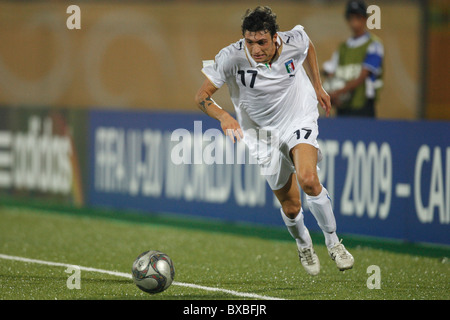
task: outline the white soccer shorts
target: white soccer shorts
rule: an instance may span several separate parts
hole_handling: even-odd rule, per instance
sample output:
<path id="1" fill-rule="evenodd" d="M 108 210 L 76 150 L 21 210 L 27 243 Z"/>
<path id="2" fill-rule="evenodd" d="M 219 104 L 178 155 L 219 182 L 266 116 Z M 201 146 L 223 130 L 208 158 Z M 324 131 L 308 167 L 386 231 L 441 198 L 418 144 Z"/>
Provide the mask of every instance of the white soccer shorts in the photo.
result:
<path id="1" fill-rule="evenodd" d="M 287 182 L 291 174 L 295 172 L 295 167 L 289 153 L 292 148 L 301 143 L 309 144 L 318 149 L 318 163 L 322 157 L 317 139 L 319 133 L 318 128 L 317 119 L 307 118 L 294 120 L 285 131 L 277 134 L 271 133 L 267 139 L 267 134 L 259 133 L 258 140 L 256 136 L 248 135 L 248 131 L 244 133 L 245 141 L 249 147 L 250 153 L 256 158 L 261 170 L 261 174 L 264 175 L 271 189 L 276 190 L 281 189 Z"/>

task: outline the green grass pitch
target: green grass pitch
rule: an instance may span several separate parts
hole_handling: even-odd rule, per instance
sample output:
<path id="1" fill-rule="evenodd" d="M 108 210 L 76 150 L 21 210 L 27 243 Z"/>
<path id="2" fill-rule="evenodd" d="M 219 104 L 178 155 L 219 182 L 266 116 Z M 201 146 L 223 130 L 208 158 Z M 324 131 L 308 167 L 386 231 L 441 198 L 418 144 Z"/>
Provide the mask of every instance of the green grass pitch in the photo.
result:
<path id="1" fill-rule="evenodd" d="M 284 228 L 229 224 L 212 221 L 160 215 L 147 216 L 131 213 L 96 212 L 44 210 L 23 207 L 1 206 L 0 211 L 0 254 L 120 272 L 130 273 L 132 263 L 141 252 L 152 249 L 166 252 L 174 261 L 177 283 L 198 285 L 218 289 L 214 291 L 174 284 L 164 292 L 152 296 L 139 290 L 129 278 L 96 272 L 81 271 L 80 289 L 71 289 L 67 287 L 68 274 L 65 267 L 17 261 L 0 258 L 0 300 L 59 300 L 90 299 L 205 300 L 252 299 L 263 297 L 302 300 L 368 299 L 407 300 L 417 299 L 450 300 L 450 249 L 446 247 L 407 244 L 345 235 L 341 235 L 347 248 L 355 256 L 355 265 L 353 269 L 343 272 L 339 271 L 329 257 L 321 234 L 313 234 L 315 248 L 321 262 L 321 273 L 315 277 L 308 276 L 299 263 L 295 243 Z M 380 268 L 381 289 L 369 289 L 367 285 L 370 275 L 367 270 L 373 264 Z M 248 297 L 235 295 L 236 292 L 254 294 Z"/>

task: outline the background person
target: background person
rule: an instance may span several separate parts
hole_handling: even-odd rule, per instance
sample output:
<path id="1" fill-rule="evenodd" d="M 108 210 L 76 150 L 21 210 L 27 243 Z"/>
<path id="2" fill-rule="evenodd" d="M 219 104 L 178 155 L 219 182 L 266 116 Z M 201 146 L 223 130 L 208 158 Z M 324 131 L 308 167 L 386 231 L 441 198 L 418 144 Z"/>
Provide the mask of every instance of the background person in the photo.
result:
<path id="1" fill-rule="evenodd" d="M 345 13 L 345 17 L 352 34 L 346 41 L 340 44 L 338 48 L 333 54 L 331 59 L 323 64 L 323 71 L 330 77 L 324 82 L 324 86 L 329 93 L 333 105 L 336 107 L 338 116 L 351 116 L 372 117 L 376 117 L 376 102 L 378 98 L 379 92 L 383 84 L 382 80 L 383 70 L 384 47 L 380 39 L 376 36 L 367 31 L 367 7 L 363 1 L 357 0 L 348 1 Z"/>

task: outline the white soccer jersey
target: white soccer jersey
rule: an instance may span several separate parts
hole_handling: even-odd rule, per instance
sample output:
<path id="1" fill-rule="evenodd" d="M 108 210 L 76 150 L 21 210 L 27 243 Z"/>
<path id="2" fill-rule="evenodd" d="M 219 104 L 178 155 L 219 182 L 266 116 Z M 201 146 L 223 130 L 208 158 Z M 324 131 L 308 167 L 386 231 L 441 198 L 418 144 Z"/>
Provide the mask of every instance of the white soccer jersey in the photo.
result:
<path id="1" fill-rule="evenodd" d="M 272 189 L 276 190 L 282 188 L 295 169 L 289 154 L 290 149 L 299 143 L 308 143 L 319 149 L 317 141 L 318 129 L 317 122 L 318 114 L 316 93 L 302 65 L 307 55 L 309 47 L 309 39 L 302 26 L 298 25 L 290 31 L 284 32 L 278 32 L 279 56 L 273 61 L 271 65 L 255 62 L 248 51 L 243 39 L 222 49 L 217 55 L 213 64 L 204 66 L 202 71 L 209 80 L 218 88 L 227 83 L 238 121 L 244 133 L 244 141 L 248 147 L 251 155 L 261 165 L 262 171 Z"/>
<path id="2" fill-rule="evenodd" d="M 248 51 L 243 39 L 222 49 L 215 58 L 214 64 L 205 66 L 202 71 L 211 82 L 218 88 L 227 83 L 232 101 L 234 105 L 238 122 L 245 133 L 249 129 L 273 131 L 278 129 L 281 133 L 288 129 L 291 123 L 296 120 L 302 120 L 309 117 L 317 120 L 318 114 L 316 93 L 302 65 L 307 55 L 309 46 L 309 38 L 302 26 L 298 25 L 288 32 L 278 32 L 278 41 L 281 46 L 281 52 L 277 59 L 270 65 L 255 62 Z"/>

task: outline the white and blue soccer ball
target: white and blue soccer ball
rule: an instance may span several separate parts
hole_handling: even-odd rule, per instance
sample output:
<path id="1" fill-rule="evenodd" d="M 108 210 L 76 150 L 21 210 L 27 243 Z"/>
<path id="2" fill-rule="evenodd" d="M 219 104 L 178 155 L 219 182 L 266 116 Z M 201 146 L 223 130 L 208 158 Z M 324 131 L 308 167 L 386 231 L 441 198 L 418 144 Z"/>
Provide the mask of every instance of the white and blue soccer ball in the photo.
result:
<path id="1" fill-rule="evenodd" d="M 165 290 L 172 284 L 175 274 L 174 266 L 170 257 L 166 254 L 159 251 L 152 250 L 144 252 L 137 257 L 132 266 L 132 278 L 137 287 L 143 291 L 152 294 L 158 293 Z"/>

